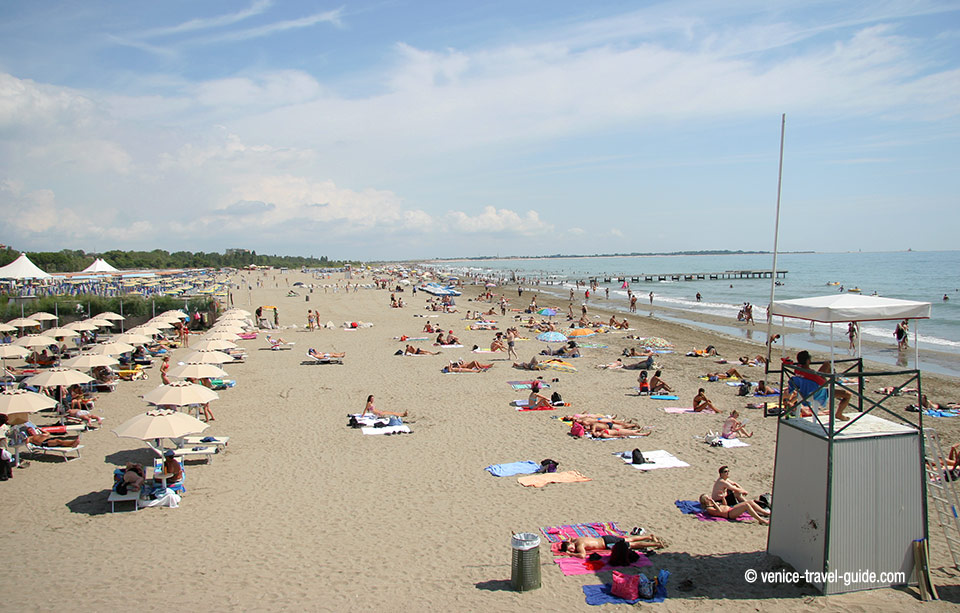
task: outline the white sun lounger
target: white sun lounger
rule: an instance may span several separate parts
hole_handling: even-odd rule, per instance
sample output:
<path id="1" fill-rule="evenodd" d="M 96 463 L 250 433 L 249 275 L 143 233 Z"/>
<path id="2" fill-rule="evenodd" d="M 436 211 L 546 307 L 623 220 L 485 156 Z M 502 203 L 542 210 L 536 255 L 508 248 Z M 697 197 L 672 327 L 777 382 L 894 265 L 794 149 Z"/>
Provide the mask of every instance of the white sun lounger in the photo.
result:
<path id="1" fill-rule="evenodd" d="M 118 502 L 134 502 L 134 511 L 139 510 L 140 504 L 139 491 L 130 491 L 126 494 L 122 495 L 112 490 L 108 498 L 111 508 L 111 513 L 115 513 L 115 504 Z"/>
<path id="2" fill-rule="evenodd" d="M 80 451 L 85 445 L 79 445 L 75 447 L 48 447 L 40 445 L 35 445 L 31 443 L 26 443 L 27 450 L 33 453 L 38 453 L 59 455 L 64 458 L 65 461 L 80 459 L 81 456 Z M 67 455 L 74 452 L 76 453 L 76 457 L 68 458 Z"/>
<path id="3" fill-rule="evenodd" d="M 201 439 L 208 438 L 204 436 L 187 436 L 176 440 L 181 443 L 183 447 L 206 446 L 214 446 L 220 448 L 221 451 L 224 451 L 230 439 L 230 436 L 214 437 L 214 441 L 204 441 Z"/>
<path id="4" fill-rule="evenodd" d="M 217 446 L 204 446 L 202 447 L 186 447 L 174 450 L 174 456 L 183 459 L 198 457 L 206 459 L 207 463 L 211 463 L 213 456 L 220 452 Z"/>
<path id="5" fill-rule="evenodd" d="M 331 357 L 329 358 L 320 358 L 313 356 L 308 353 L 306 355 L 307 359 L 302 362 L 301 361 L 301 365 L 324 364 L 343 364 L 342 358 Z"/>

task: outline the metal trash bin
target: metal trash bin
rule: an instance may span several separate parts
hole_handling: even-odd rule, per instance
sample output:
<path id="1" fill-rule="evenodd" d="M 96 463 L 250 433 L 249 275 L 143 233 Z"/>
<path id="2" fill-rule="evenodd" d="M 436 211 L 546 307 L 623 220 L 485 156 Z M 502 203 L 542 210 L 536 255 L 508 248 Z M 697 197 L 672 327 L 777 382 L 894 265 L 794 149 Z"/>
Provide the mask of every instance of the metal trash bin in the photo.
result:
<path id="1" fill-rule="evenodd" d="M 310 297 L 311 296 L 307 295 L 305 297 L 305 302 L 309 302 L 310 301 Z"/>
<path id="2" fill-rule="evenodd" d="M 512 551 L 511 574 L 511 587 L 517 591 L 526 591 L 541 588 L 540 549 L 540 537 L 532 533 L 520 533 L 512 535 L 511 542 Z"/>

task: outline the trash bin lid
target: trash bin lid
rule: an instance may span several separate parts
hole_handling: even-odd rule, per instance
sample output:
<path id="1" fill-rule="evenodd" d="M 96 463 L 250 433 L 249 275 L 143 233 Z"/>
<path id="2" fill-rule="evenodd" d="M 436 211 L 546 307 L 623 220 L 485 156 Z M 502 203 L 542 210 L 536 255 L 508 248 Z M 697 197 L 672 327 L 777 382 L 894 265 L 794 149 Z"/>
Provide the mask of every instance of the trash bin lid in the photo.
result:
<path id="1" fill-rule="evenodd" d="M 513 549 L 522 550 L 529 550 L 540 546 L 540 538 L 538 535 L 531 533 L 520 533 L 512 535 L 511 545 Z"/>

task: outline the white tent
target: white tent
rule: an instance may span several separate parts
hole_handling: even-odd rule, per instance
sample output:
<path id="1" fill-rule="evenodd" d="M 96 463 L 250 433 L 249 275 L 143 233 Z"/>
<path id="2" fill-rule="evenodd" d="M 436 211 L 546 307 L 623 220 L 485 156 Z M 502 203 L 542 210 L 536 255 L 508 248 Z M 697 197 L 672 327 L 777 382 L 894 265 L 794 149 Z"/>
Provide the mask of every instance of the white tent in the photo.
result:
<path id="1" fill-rule="evenodd" d="M 120 272 L 116 268 L 111 265 L 101 258 L 97 258 L 93 263 L 81 272 L 88 273 Z"/>
<path id="2" fill-rule="evenodd" d="M 4 267 L 0 267 L 0 279 L 44 279 L 49 278 L 52 276 L 38 267 L 29 259 L 25 253 L 21 253 L 21 255 L 13 262 Z"/>
<path id="3" fill-rule="evenodd" d="M 771 308 L 772 315 L 801 319 L 825 323 L 914 319 L 928 319 L 931 314 L 931 303 L 886 298 L 853 294 L 832 294 L 832 295 L 791 300 L 775 301 Z"/>

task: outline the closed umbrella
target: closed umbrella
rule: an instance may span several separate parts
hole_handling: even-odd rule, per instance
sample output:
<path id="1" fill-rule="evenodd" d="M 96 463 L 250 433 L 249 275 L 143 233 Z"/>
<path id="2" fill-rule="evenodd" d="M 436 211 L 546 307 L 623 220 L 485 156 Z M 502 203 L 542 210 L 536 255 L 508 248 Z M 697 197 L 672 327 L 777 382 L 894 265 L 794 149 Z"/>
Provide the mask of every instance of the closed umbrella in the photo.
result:
<path id="1" fill-rule="evenodd" d="M 61 386 L 66 387 L 76 384 L 84 384 L 93 381 L 93 378 L 76 370 L 58 367 L 50 369 L 26 379 L 26 383 L 33 386 L 42 387 L 57 387 Z"/>
<path id="2" fill-rule="evenodd" d="M 198 363 L 186 363 L 172 368 L 167 372 L 171 376 L 181 378 L 201 379 L 206 378 L 222 378 L 229 375 L 220 368 L 212 364 Z"/>
<path id="3" fill-rule="evenodd" d="M 149 403 L 159 405 L 183 406 L 208 403 L 219 398 L 217 393 L 207 387 L 184 381 L 176 381 L 169 384 L 160 386 L 143 395 L 143 399 Z"/>

